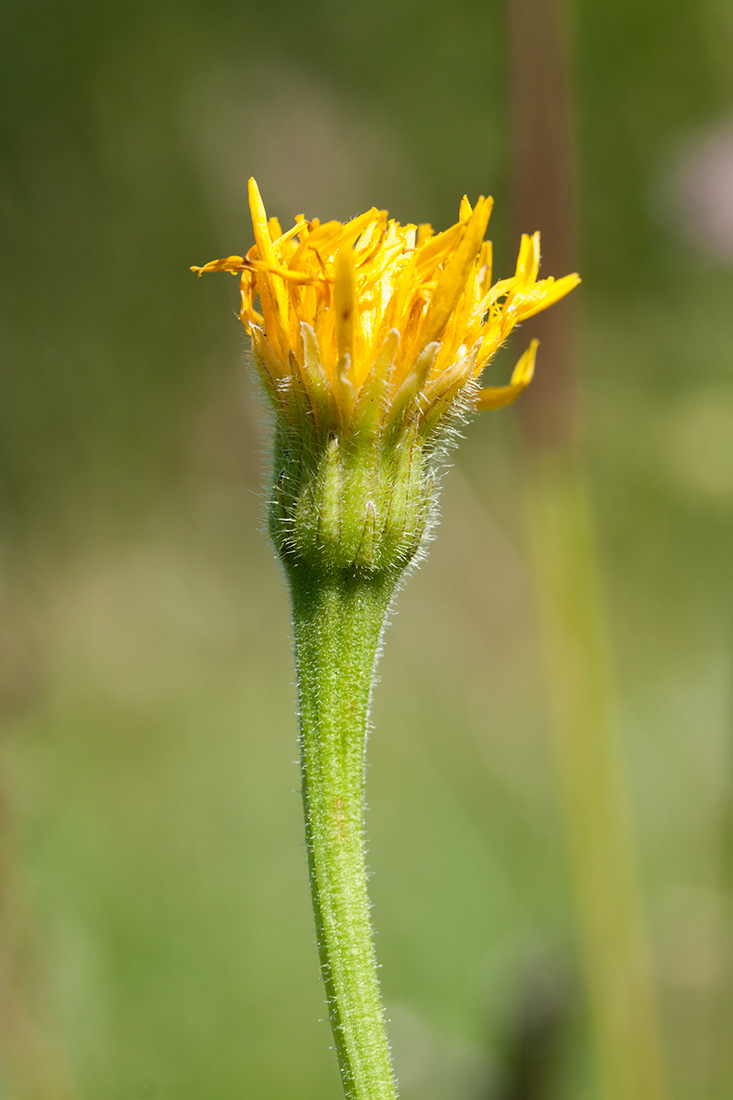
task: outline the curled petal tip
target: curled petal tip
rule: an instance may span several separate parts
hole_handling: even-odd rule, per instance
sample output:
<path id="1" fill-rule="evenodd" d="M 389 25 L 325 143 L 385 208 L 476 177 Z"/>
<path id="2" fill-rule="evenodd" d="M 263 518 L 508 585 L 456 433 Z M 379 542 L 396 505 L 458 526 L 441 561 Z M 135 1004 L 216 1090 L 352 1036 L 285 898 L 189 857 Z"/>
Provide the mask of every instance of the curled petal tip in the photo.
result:
<path id="1" fill-rule="evenodd" d="M 495 410 L 507 406 L 515 401 L 532 380 L 534 373 L 536 354 L 539 343 L 538 339 L 533 339 L 529 347 L 524 353 L 515 367 L 509 384 L 502 387 L 490 387 L 480 390 L 477 399 L 477 409 L 482 410 Z"/>

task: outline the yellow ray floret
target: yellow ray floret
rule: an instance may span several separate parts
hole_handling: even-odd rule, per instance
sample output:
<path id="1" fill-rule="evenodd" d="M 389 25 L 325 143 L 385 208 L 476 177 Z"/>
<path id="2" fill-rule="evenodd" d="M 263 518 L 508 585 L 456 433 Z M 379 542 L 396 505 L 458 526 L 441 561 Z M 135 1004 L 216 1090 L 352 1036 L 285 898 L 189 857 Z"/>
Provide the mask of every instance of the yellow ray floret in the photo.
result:
<path id="1" fill-rule="evenodd" d="M 401 225 L 376 208 L 346 223 L 310 221 L 299 215 L 293 227 L 283 234 L 277 219 L 268 219 L 256 181 L 249 179 L 249 199 L 256 243 L 245 256 L 229 256 L 192 269 L 199 274 L 224 270 L 241 275 L 241 320 L 252 338 L 255 361 L 271 398 L 288 419 L 304 412 L 319 423 L 359 426 L 360 419 L 382 425 L 410 415 L 421 425 L 433 425 L 460 400 L 481 409 L 495 409 L 511 403 L 532 380 L 537 346 L 536 339 L 521 357 L 507 386 L 480 389 L 479 375 L 516 324 L 555 303 L 579 283 L 577 274 L 539 280 L 539 234 L 523 236 L 514 277 L 491 284 L 491 243 L 484 240 L 493 200 L 481 196 L 473 207 L 464 196 L 457 224 L 437 235 L 430 226 Z"/>

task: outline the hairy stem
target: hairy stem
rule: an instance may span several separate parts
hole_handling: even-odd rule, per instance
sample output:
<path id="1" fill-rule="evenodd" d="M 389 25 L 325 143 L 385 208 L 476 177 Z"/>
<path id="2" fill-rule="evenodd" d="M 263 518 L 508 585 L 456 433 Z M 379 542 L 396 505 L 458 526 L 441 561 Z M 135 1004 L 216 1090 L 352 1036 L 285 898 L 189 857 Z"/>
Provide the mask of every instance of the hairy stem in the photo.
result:
<path id="1" fill-rule="evenodd" d="M 303 567 L 290 569 L 300 710 L 302 786 L 310 880 L 321 969 L 344 1090 L 349 1100 L 394 1100 L 396 1093 L 379 990 L 369 908 L 364 847 L 364 755 L 371 689 L 380 638 L 395 583 L 353 575 L 316 573 Z"/>

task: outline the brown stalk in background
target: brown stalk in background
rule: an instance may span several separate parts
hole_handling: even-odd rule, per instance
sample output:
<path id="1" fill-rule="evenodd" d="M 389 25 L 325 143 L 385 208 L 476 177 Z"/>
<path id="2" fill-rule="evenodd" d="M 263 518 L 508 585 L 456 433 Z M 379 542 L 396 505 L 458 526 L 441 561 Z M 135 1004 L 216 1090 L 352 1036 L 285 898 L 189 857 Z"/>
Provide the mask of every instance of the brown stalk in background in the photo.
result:
<path id="1" fill-rule="evenodd" d="M 577 928 L 603 1096 L 611 1100 L 663 1100 L 666 1096 L 656 1004 L 636 872 L 636 855 L 628 811 L 623 761 L 615 724 L 615 702 L 592 508 L 580 446 L 582 430 L 578 380 L 578 297 L 534 322 L 532 334 L 541 340 L 538 375 L 518 408 L 527 457 L 526 486 L 532 563 L 537 593 L 541 639 L 554 732 L 554 745 L 576 905 Z M 515 225 L 541 229 L 545 270 L 573 271 L 576 265 L 574 157 L 567 16 L 559 0 L 511 0 L 509 19 L 511 78 L 512 187 Z"/>

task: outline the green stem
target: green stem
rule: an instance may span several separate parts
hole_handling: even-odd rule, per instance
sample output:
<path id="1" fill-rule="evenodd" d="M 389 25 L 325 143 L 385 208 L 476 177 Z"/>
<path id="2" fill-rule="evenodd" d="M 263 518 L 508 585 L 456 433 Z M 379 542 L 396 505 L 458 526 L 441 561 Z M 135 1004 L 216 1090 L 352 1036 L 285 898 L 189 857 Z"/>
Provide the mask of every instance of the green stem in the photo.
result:
<path id="1" fill-rule="evenodd" d="M 302 785 L 310 879 L 321 968 L 344 1090 L 349 1100 L 394 1100 L 396 1093 L 377 978 L 377 966 L 370 920 L 364 847 L 364 755 L 370 698 L 377 653 L 387 611 L 395 584 L 358 575 L 329 575 L 291 566 L 289 573 L 291 583 L 300 710 Z"/>

